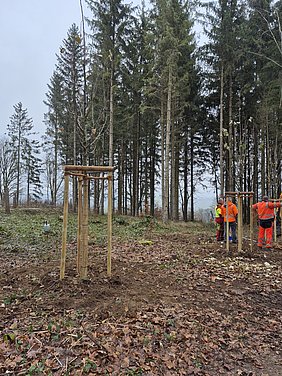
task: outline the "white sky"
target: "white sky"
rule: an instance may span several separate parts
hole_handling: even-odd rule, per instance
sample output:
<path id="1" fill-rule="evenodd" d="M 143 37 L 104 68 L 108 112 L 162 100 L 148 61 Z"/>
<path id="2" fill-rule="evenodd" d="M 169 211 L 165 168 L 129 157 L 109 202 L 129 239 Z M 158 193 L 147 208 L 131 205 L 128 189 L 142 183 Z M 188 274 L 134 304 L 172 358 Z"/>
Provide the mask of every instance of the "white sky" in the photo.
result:
<path id="1" fill-rule="evenodd" d="M 13 105 L 22 102 L 24 108 L 27 108 L 29 115 L 34 120 L 34 130 L 43 134 L 43 115 L 47 108 L 43 103 L 48 84 L 56 63 L 56 54 L 72 23 L 80 24 L 80 9 L 78 0 L 12 0 L 6 1 L 0 0 L 1 5 L 0 12 L 0 49 L 1 53 L 0 64 L 0 138 L 4 133 L 10 117 L 14 113 Z"/>
<path id="2" fill-rule="evenodd" d="M 23 107 L 27 108 L 29 116 L 33 119 L 34 131 L 40 134 L 44 134 L 43 116 L 47 109 L 43 102 L 46 98 L 47 87 L 56 64 L 56 54 L 67 35 L 67 31 L 73 23 L 81 26 L 81 17 L 79 0 L 0 0 L 0 49 L 1 53 L 0 60 L 0 138 L 4 135 L 11 116 L 14 112 L 13 106 L 19 102 L 23 102 Z M 196 195 L 196 206 L 206 207 L 206 193 L 200 192 Z M 127 0 L 135 5 L 140 5 L 142 0 Z M 84 15 L 90 14 L 87 7 L 84 3 Z"/>

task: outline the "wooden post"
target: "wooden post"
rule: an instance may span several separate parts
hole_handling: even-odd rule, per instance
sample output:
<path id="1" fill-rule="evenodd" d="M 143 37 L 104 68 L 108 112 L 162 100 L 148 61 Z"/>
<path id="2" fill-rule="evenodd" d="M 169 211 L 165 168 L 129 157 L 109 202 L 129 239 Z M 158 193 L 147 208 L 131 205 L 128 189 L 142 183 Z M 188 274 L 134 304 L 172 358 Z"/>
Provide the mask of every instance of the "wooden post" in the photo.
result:
<path id="1" fill-rule="evenodd" d="M 113 182 L 112 183 L 113 176 L 112 172 L 109 172 L 108 179 L 108 243 L 107 262 L 107 274 L 110 278 L 111 276 L 111 261 L 112 241 L 112 209 L 113 211 L 112 204 L 112 196 L 113 192 L 112 188 Z"/>
<path id="2" fill-rule="evenodd" d="M 82 237 L 82 232 L 81 234 L 82 226 L 82 215 L 83 211 L 82 196 L 82 183 L 83 179 L 80 175 L 78 178 L 78 222 L 77 227 L 78 225 L 77 232 L 77 272 L 79 276 L 81 273 L 81 255 Z"/>
<path id="3" fill-rule="evenodd" d="M 88 180 L 86 176 L 83 180 L 83 201 L 82 222 L 82 239 L 81 260 L 81 268 L 80 278 L 82 279 L 86 279 L 87 277 L 88 261 Z"/>
<path id="4" fill-rule="evenodd" d="M 111 261 L 112 239 L 112 222 L 113 202 L 112 198 L 113 194 L 113 172 L 115 168 L 112 166 L 89 166 L 68 165 L 64 166 L 65 176 L 64 205 L 64 215 L 63 224 L 62 245 L 60 275 L 60 279 L 63 279 L 65 274 L 66 251 L 67 235 L 68 209 L 69 181 L 69 175 L 71 175 L 78 179 L 78 217 L 77 240 L 77 267 L 78 273 L 81 279 L 87 279 L 88 259 L 88 214 L 89 202 L 88 198 L 89 190 L 89 186 L 88 181 L 92 179 L 108 180 L 108 242 L 107 265 L 107 272 L 108 276 L 111 276 Z M 96 172 L 107 172 L 109 176 L 89 176 L 88 173 L 94 173 Z"/>
<path id="5" fill-rule="evenodd" d="M 243 209 L 242 200 L 242 196 L 239 192 L 238 195 L 238 251 L 242 251 L 242 240 L 243 230 L 243 226 L 242 207 Z"/>
<path id="6" fill-rule="evenodd" d="M 226 228 L 225 226 L 226 230 L 226 248 L 228 252 L 230 248 L 229 237 L 229 219 L 228 202 L 229 196 L 226 196 Z"/>
<path id="7" fill-rule="evenodd" d="M 250 247 L 251 253 L 253 250 L 253 245 L 254 229 L 254 214 L 252 206 L 253 204 L 253 195 L 251 195 L 250 198 Z"/>
<path id="8" fill-rule="evenodd" d="M 274 212 L 274 217 L 273 230 L 274 234 L 273 238 L 274 236 L 273 242 L 274 240 L 274 244 L 276 244 L 277 240 L 277 226 L 276 219 L 277 211 L 275 207 Z M 274 203 L 275 205 L 275 202 Z"/>
<path id="9" fill-rule="evenodd" d="M 61 258 L 60 273 L 60 277 L 61 281 L 64 278 L 65 274 L 66 253 L 67 233 L 68 213 L 68 206 L 69 186 L 69 175 L 65 173 L 64 182 L 64 199 L 63 218 L 63 222 L 62 243 Z"/>

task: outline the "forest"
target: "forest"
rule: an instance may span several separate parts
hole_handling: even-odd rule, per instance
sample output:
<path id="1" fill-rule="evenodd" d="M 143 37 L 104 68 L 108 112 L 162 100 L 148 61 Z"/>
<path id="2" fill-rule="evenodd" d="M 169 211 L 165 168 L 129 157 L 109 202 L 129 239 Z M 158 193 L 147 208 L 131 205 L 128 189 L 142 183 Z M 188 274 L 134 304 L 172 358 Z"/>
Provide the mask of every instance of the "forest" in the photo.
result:
<path id="1" fill-rule="evenodd" d="M 82 25 L 71 24 L 57 53 L 57 62 L 47 87 L 44 118 L 45 134 L 39 141 L 34 134 L 33 122 L 22 102 L 16 103 L 7 128 L 7 137 L 1 139 L 0 176 L 0 199 L 8 212 L 11 203 L 16 207 L 21 203 L 29 204 L 43 200 L 54 206 L 62 202 L 62 165 L 104 165 L 115 166 L 114 189 L 114 208 L 117 213 L 135 216 L 143 213 L 154 216 L 157 208 L 164 220 L 194 220 L 195 191 L 206 184 L 214 187 L 216 198 L 225 191 L 253 191 L 256 199 L 265 194 L 275 198 L 281 193 L 282 89 L 282 41 L 281 20 L 282 2 L 269 0 L 225 0 L 200 3 L 177 0 L 154 0 L 136 7 L 121 0 L 80 1 Z M 104 214 L 107 185 L 96 179 L 90 187 L 95 212 Z M 72 181 L 72 205 L 75 210 L 77 201 L 77 183 Z M 195 26 L 202 32 L 200 43 L 196 43 Z M 91 16 L 84 17 L 86 6 Z M 162 203 L 156 204 L 157 197 Z"/>
<path id="2" fill-rule="evenodd" d="M 210 1 L 160 0 L 142 1 L 139 7 L 122 0 L 79 0 L 81 23 L 70 25 L 56 53 L 56 64 L 46 88 L 43 136 L 36 134 L 34 122 L 23 100 L 16 103 L 4 136 L 0 140 L 0 260 L 0 374 L 23 376 L 220 376 L 282 376 L 282 274 L 281 215 L 282 77 L 282 0 L 218 0 Z M 215 221 L 205 222 L 196 219 L 195 203 L 198 191 L 206 186 L 213 187 L 217 201 Z M 232 202 L 237 197 L 238 210 Z"/>

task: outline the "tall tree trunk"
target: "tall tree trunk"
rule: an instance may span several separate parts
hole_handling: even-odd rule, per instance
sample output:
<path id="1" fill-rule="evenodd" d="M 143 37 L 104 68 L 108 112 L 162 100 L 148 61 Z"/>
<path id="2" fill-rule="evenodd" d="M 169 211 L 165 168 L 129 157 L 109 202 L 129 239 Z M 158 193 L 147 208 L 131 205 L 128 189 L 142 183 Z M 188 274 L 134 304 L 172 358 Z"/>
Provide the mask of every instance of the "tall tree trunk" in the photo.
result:
<path id="1" fill-rule="evenodd" d="M 52 186 L 53 186 L 52 205 L 56 207 L 57 203 L 58 183 L 57 181 L 58 177 L 58 153 L 59 155 L 58 146 L 58 120 L 57 115 L 56 113 L 55 130 L 54 150 L 54 169 L 53 182 Z"/>
<path id="2" fill-rule="evenodd" d="M 10 214 L 10 202 L 9 193 L 9 189 L 7 185 L 5 185 L 4 188 L 4 200 L 5 214 Z"/>
<path id="3" fill-rule="evenodd" d="M 155 143 L 153 137 L 153 135 L 151 135 L 150 141 L 151 145 L 150 150 L 150 215 L 153 216 L 154 216 L 155 196 L 155 162 L 156 158 L 155 154 L 156 152 Z"/>
<path id="4" fill-rule="evenodd" d="M 256 158 L 253 158 L 253 191 L 255 196 L 254 198 L 256 202 L 258 199 L 258 174 L 258 157 L 254 157 Z M 254 156 L 258 156 L 258 150 L 259 138 L 256 126 L 257 125 L 253 124 L 253 154 Z"/>
<path id="5" fill-rule="evenodd" d="M 114 124 L 114 62 L 113 57 L 112 55 L 111 67 L 110 76 L 110 80 L 109 111 L 109 166 L 113 166 L 114 162 L 113 140 Z M 113 211 L 115 210 L 114 189 L 114 175 L 113 173 L 112 184 L 112 199 L 113 203 L 112 208 L 113 206 Z"/>
<path id="6" fill-rule="evenodd" d="M 172 183 L 172 195 L 173 199 L 172 212 L 172 218 L 175 222 L 179 220 L 179 146 L 178 131 L 177 133 L 174 126 L 174 143 L 173 152 L 174 156 L 173 161 L 173 166 L 174 166 L 172 170 L 173 174 Z"/>
<path id="7" fill-rule="evenodd" d="M 183 218 L 186 223 L 188 220 L 188 173 L 189 169 L 188 162 L 188 135 L 185 131 L 185 135 L 184 154 L 184 177 L 183 196 Z"/>
<path id="8" fill-rule="evenodd" d="M 229 83 L 229 109 L 228 113 L 229 113 L 228 119 L 229 121 L 228 142 L 229 149 L 227 150 L 229 151 L 228 156 L 228 190 L 233 191 L 234 191 L 235 187 L 234 186 L 234 175 L 233 171 L 234 159 L 234 154 L 233 135 L 234 131 L 233 130 L 233 125 L 232 104 L 232 95 L 233 97 L 232 88 L 232 75 L 230 72 Z"/>
<path id="9" fill-rule="evenodd" d="M 118 172 L 119 170 L 118 179 L 118 214 L 122 214 L 123 210 L 123 192 L 124 188 L 123 184 L 124 178 L 124 163 L 125 163 L 124 159 L 125 157 L 124 142 L 122 141 L 120 150 L 119 151 L 119 161 Z"/>
<path id="10" fill-rule="evenodd" d="M 266 176 L 265 160 L 266 162 L 265 153 L 265 140 L 266 142 L 265 128 L 264 124 L 262 124 L 261 135 L 261 145 L 260 149 L 261 155 L 261 194 L 264 195 L 266 194 L 266 189 L 265 191 L 266 185 Z"/>
<path id="11" fill-rule="evenodd" d="M 134 216 L 138 216 L 138 206 L 139 194 L 138 196 L 139 186 L 138 182 L 139 180 L 139 136 L 140 122 L 140 118 L 137 113 L 136 115 L 135 113 L 135 117 L 136 123 L 135 132 L 133 136 L 133 189 L 133 209 L 132 211 Z"/>
<path id="12" fill-rule="evenodd" d="M 174 212 L 174 220 L 178 221 L 179 219 L 179 153 L 179 139 L 176 144 L 175 159 L 175 190 L 174 195 L 175 199 Z"/>
<path id="13" fill-rule="evenodd" d="M 21 167 L 20 169 L 21 163 L 21 130 L 19 126 L 18 134 L 18 138 L 17 157 L 17 170 L 16 189 L 16 194 L 14 202 L 14 206 L 17 207 L 18 207 L 19 203 L 20 185 L 20 173 Z"/>
<path id="14" fill-rule="evenodd" d="M 221 65 L 220 86 L 220 194 L 223 195 L 224 191 L 224 160 L 223 155 L 224 157 L 224 153 L 223 146 L 224 148 L 223 139 L 223 105 L 224 85 L 224 66 L 222 61 Z"/>
<path id="15" fill-rule="evenodd" d="M 190 183 L 191 207 L 191 221 L 194 221 L 195 217 L 194 216 L 194 133 L 192 127 L 191 129 L 190 154 Z"/>
<path id="16" fill-rule="evenodd" d="M 166 127 L 165 150 L 164 173 L 164 201 L 163 222 L 167 222 L 169 218 L 169 166 L 170 146 L 171 124 L 171 118 L 172 96 L 172 68 L 170 64 L 169 69 L 168 85 L 167 102 L 167 112 Z"/>
<path id="17" fill-rule="evenodd" d="M 171 215 L 172 220 L 175 220 L 174 216 L 175 198 L 175 172 L 175 123 L 172 119 L 171 124 L 171 166 L 170 185 L 170 207 L 169 211 Z"/>
<path id="18" fill-rule="evenodd" d="M 165 177 L 165 133 L 164 114 L 164 97 L 162 94 L 161 99 L 161 112 L 160 117 L 161 137 L 161 178 L 162 206 L 162 213 L 164 213 L 165 207 L 165 193 L 164 195 L 165 187 L 165 183 L 164 185 Z"/>

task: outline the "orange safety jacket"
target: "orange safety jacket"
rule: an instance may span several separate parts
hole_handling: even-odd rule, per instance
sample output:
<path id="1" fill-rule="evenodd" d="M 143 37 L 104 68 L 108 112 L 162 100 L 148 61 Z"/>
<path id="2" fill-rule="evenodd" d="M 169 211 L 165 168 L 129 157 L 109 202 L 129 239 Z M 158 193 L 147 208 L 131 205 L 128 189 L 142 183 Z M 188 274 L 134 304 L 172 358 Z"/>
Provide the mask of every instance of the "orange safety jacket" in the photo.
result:
<path id="1" fill-rule="evenodd" d="M 274 219 L 275 215 L 274 214 L 274 209 L 277 208 L 281 207 L 281 203 L 279 202 L 273 202 L 263 201 L 253 205 L 252 207 L 257 210 L 258 215 L 259 219 L 263 220 L 267 220 Z"/>
<path id="2" fill-rule="evenodd" d="M 235 204 L 234 204 L 230 201 L 228 201 L 228 222 L 235 222 L 238 214 L 238 210 Z M 227 222 L 227 214 L 226 205 L 223 205 L 222 208 L 222 214 L 224 217 L 224 222 Z"/>

